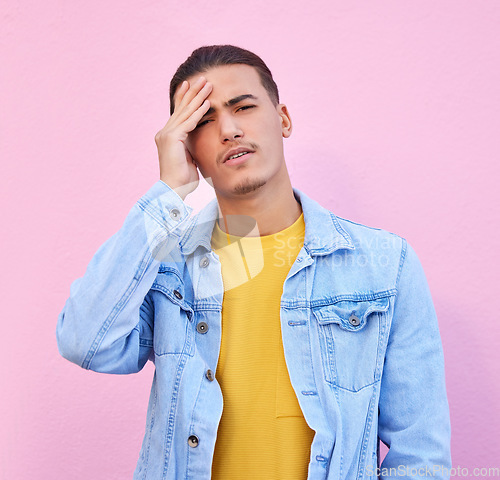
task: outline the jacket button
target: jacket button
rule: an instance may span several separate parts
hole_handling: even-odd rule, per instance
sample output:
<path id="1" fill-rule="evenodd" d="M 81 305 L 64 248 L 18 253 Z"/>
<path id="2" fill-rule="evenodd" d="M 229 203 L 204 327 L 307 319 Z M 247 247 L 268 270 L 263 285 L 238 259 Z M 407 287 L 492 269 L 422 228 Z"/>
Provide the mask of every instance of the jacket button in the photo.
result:
<path id="1" fill-rule="evenodd" d="M 182 294 L 177 290 L 174 290 L 173 293 L 176 298 L 180 300 L 181 299 L 183 298 Z"/>
<path id="2" fill-rule="evenodd" d="M 349 318 L 349 323 L 354 326 L 358 326 L 360 324 L 360 320 L 358 316 L 356 316 L 353 312 Z"/>
<path id="3" fill-rule="evenodd" d="M 197 325 L 196 330 L 197 328 L 198 333 L 204 334 L 207 333 L 208 329 L 208 324 L 205 322 L 199 322 Z"/>
<path id="4" fill-rule="evenodd" d="M 214 380 L 214 375 L 212 370 L 210 369 L 208 369 L 205 374 L 207 379 L 211 382 Z"/>
<path id="5" fill-rule="evenodd" d="M 190 435 L 188 439 L 188 445 L 193 448 L 196 448 L 199 444 L 199 440 L 197 436 L 195 435 Z"/>
<path id="6" fill-rule="evenodd" d="M 208 257 L 204 256 L 200 261 L 199 265 L 201 268 L 205 268 L 209 265 L 210 261 L 209 261 Z"/>
<path id="7" fill-rule="evenodd" d="M 172 220 L 178 221 L 180 216 L 180 212 L 179 210 L 174 208 L 169 213 Z"/>

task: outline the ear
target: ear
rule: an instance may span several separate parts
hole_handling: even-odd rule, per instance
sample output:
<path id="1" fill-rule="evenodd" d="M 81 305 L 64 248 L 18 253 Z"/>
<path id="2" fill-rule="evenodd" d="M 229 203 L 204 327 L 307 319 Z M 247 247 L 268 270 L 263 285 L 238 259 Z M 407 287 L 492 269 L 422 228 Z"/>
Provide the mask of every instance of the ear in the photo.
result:
<path id="1" fill-rule="evenodd" d="M 287 138 L 291 135 L 292 131 L 292 123 L 290 115 L 287 108 L 285 104 L 280 104 L 276 106 L 276 108 L 278 113 L 280 117 L 282 133 L 283 137 Z"/>

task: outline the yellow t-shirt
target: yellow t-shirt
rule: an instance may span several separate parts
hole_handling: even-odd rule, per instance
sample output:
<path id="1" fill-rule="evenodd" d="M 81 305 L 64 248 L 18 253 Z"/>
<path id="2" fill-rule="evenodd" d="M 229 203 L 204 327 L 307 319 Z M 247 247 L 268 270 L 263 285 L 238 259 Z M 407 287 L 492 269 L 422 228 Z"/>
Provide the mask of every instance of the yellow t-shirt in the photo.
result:
<path id="1" fill-rule="evenodd" d="M 302 214 L 295 223 L 286 229 L 273 235 L 258 237 L 236 237 L 225 234 L 216 223 L 212 237 L 212 246 L 221 260 L 224 295 L 222 310 L 222 341 L 216 376 L 223 392 L 224 406 L 216 443 L 211 478 L 218 480 L 243 480 L 306 479 L 312 439 L 314 434 L 305 421 L 290 381 L 285 361 L 281 335 L 280 304 L 284 281 L 303 244 L 305 226 Z"/>

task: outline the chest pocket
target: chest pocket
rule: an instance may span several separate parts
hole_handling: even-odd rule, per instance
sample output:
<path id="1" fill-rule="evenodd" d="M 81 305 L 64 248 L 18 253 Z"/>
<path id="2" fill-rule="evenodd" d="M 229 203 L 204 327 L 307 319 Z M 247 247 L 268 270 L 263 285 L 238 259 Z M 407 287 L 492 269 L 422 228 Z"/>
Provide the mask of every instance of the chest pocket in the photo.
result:
<path id="1" fill-rule="evenodd" d="M 184 284 L 178 273 L 173 269 L 161 269 L 151 288 L 154 308 L 154 321 L 153 350 L 157 356 L 172 354 L 187 354 L 191 356 L 194 354 L 193 311 L 190 305 L 186 302 Z"/>
<path id="2" fill-rule="evenodd" d="M 317 321 L 321 348 L 321 354 L 325 380 L 330 383 L 344 389 L 356 392 L 378 381 L 381 375 L 382 347 L 382 339 L 387 323 L 387 316 L 390 303 L 388 297 L 366 301 L 349 300 L 341 301 L 329 305 L 313 308 L 313 314 Z"/>

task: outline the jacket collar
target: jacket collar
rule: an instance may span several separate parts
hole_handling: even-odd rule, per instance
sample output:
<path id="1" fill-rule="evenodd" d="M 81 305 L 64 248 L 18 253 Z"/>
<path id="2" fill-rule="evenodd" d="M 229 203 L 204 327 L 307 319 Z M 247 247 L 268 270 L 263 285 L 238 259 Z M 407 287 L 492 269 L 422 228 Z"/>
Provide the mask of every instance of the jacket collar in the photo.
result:
<path id="1" fill-rule="evenodd" d="M 293 191 L 296 198 L 300 203 L 304 214 L 305 230 L 304 246 L 310 255 L 325 255 L 339 249 L 356 249 L 350 236 L 340 224 L 336 216 L 300 191 L 294 187 Z M 200 246 L 211 251 L 211 237 L 215 222 L 219 216 L 217 200 L 213 199 L 194 217 L 180 242 L 181 252 L 185 255 L 191 254 Z"/>

